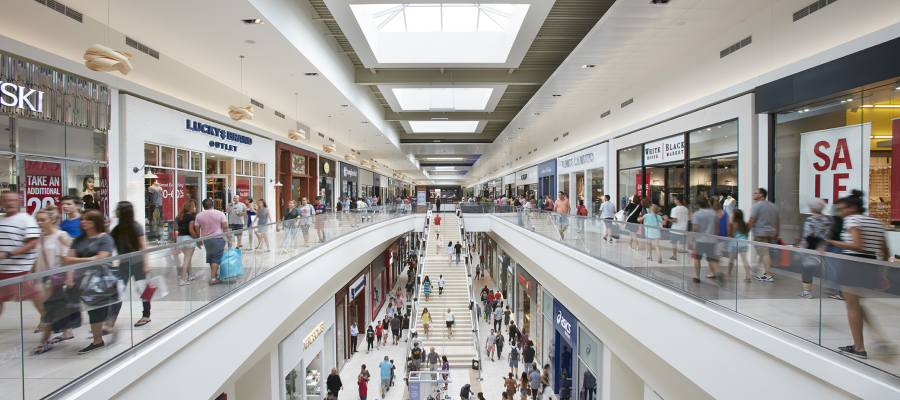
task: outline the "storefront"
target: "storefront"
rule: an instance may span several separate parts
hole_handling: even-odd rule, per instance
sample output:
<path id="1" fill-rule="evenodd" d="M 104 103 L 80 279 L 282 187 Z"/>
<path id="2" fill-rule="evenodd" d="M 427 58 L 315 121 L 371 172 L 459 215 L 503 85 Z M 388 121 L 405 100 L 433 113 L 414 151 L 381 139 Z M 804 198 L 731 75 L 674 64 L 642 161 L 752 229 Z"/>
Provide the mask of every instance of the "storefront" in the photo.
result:
<path id="1" fill-rule="evenodd" d="M 274 174 L 267 163 L 275 150 L 275 141 L 219 123 L 198 118 L 190 114 L 129 95 L 123 95 L 119 98 L 124 129 L 125 155 L 122 162 L 126 173 L 124 188 L 127 200 L 136 205 L 142 205 L 143 212 L 137 212 L 136 219 L 144 223 L 147 240 L 154 244 L 173 243 L 176 235 L 175 217 L 186 203 L 194 203 L 198 211 L 203 211 L 199 201 L 208 198 L 213 200 L 215 209 L 224 211 L 235 195 L 240 196 L 242 202 L 264 198 L 270 207 L 279 208 L 271 202 L 272 195 L 269 191 Z"/>
<path id="2" fill-rule="evenodd" d="M 892 59 L 900 48 L 900 39 L 896 39 L 795 74 L 757 88 L 756 112 L 768 114 L 769 120 L 769 198 L 778 206 L 781 219 L 781 236 L 789 245 L 801 241 L 803 222 L 811 215 L 807 202 L 817 197 L 832 205 L 855 190 L 862 190 L 868 215 L 880 220 L 889 229 L 885 234 L 892 255 L 900 251 L 900 233 L 895 229 L 900 223 L 900 202 L 895 206 L 892 201 L 900 196 L 900 164 L 894 162 L 900 153 L 900 140 L 895 143 L 895 136 L 900 137 L 900 77 L 896 69 L 882 69 L 882 65 L 892 65 Z M 823 211 L 832 215 L 836 209 L 830 205 Z M 783 96 L 785 86 L 793 88 L 789 96 Z"/>
<path id="3" fill-rule="evenodd" d="M 502 178 L 502 184 L 501 197 L 505 196 L 511 199 L 515 196 L 516 192 L 516 176 L 515 172 L 510 174 L 506 175 Z"/>
<path id="4" fill-rule="evenodd" d="M 336 204 L 335 196 L 337 195 L 337 191 L 335 189 L 335 181 L 338 162 L 324 157 L 319 157 L 319 170 L 318 177 L 319 183 L 318 196 L 321 196 L 325 204 L 329 211 L 333 209 Z"/>
<path id="5" fill-rule="evenodd" d="M 506 304 L 512 309 L 515 304 L 515 300 L 512 296 L 514 295 L 514 287 L 516 262 L 512 259 L 513 258 L 500 247 L 498 255 L 497 272 L 496 270 L 497 284 L 498 288 Z"/>
<path id="6" fill-rule="evenodd" d="M 78 77 L 5 56 L 0 56 L 3 69 L 0 73 L 0 88 L 4 92 L 0 97 L 0 150 L 3 160 L 0 164 L 0 188 L 19 192 L 27 212 L 32 215 L 45 206 L 58 204 L 62 196 L 71 195 L 83 198 L 86 208 L 97 208 L 110 217 L 109 165 L 108 138 L 112 97 L 108 87 Z"/>
<path id="7" fill-rule="evenodd" d="M 387 297 L 387 293 L 390 289 L 389 278 L 387 270 L 387 252 L 381 252 L 370 264 L 372 282 L 371 291 L 371 319 L 374 320 L 381 308 L 385 303 Z"/>
<path id="8" fill-rule="evenodd" d="M 489 280 L 492 284 L 496 284 L 496 280 L 494 279 L 496 266 L 499 262 L 499 258 L 497 255 L 497 244 L 490 237 L 487 233 L 481 232 L 480 234 L 480 252 L 484 259 L 484 263 L 482 266 L 485 279 Z"/>
<path id="9" fill-rule="evenodd" d="M 516 269 L 516 295 L 515 299 L 516 323 L 523 335 L 527 334 L 529 339 L 535 340 L 535 343 L 538 343 L 536 336 L 540 333 L 537 321 L 540 315 L 538 305 L 538 282 L 519 264 Z"/>
<path id="10" fill-rule="evenodd" d="M 545 196 L 549 196 L 555 200 L 557 195 L 557 191 L 556 172 L 557 164 L 555 159 L 544 162 L 538 166 L 538 195 L 542 198 Z"/>
<path id="11" fill-rule="evenodd" d="M 580 323 L 578 325 L 578 351 L 576 375 L 572 379 L 573 392 L 579 394 L 578 400 L 594 400 L 599 398 L 602 391 L 602 370 L 603 365 L 602 363 L 603 343 Z"/>
<path id="12" fill-rule="evenodd" d="M 558 394 L 562 375 L 565 374 L 571 379 L 576 375 L 572 374 L 577 366 L 576 359 L 577 340 L 578 338 L 576 329 L 578 325 L 577 321 L 574 317 L 558 300 L 553 299 L 553 315 L 552 319 L 553 327 L 553 338 L 550 347 L 552 362 L 552 374 L 551 381 L 553 385 L 553 392 Z"/>
<path id="13" fill-rule="evenodd" d="M 526 200 L 532 198 L 536 198 L 537 194 L 538 172 L 538 166 L 536 165 L 516 172 L 516 195 L 524 196 Z"/>
<path id="14" fill-rule="evenodd" d="M 279 344 L 280 376 L 284 377 L 284 384 L 281 399 L 321 400 L 326 398 L 327 390 L 325 386 L 325 381 L 332 368 L 337 367 L 335 356 L 335 307 L 334 298 L 329 300 L 317 310 Z"/>
<path id="15" fill-rule="evenodd" d="M 355 322 L 360 333 L 358 337 L 358 346 L 365 346 L 364 332 L 371 319 L 366 311 L 367 290 L 369 279 L 370 267 L 366 266 L 363 270 L 356 275 L 349 283 L 335 294 L 335 329 L 336 335 L 338 368 L 342 368 L 352 355 L 351 348 L 350 328 Z"/>
<path id="16" fill-rule="evenodd" d="M 340 162 L 340 169 L 339 174 L 341 189 L 341 195 L 345 198 L 348 196 L 355 198 L 361 195 L 359 191 L 359 169 L 357 166 L 343 162 Z"/>
<path id="17" fill-rule="evenodd" d="M 374 172 L 360 168 L 359 169 L 359 196 L 366 198 L 371 197 L 374 193 Z"/>
<path id="18" fill-rule="evenodd" d="M 558 189 L 567 193 L 572 205 L 570 213 L 575 214 L 577 205 L 582 201 L 587 209 L 590 217 L 599 217 L 599 208 L 603 197 L 606 193 L 604 184 L 605 180 L 606 164 L 608 149 L 608 141 L 595 146 L 558 158 L 557 163 Z"/>

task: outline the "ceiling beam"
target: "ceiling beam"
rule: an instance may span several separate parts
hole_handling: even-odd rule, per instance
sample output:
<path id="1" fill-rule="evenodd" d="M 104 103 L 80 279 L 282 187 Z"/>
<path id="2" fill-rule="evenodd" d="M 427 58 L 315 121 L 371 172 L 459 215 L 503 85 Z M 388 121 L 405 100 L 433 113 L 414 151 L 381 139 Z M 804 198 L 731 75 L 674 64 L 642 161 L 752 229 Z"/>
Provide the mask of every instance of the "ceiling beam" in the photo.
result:
<path id="1" fill-rule="evenodd" d="M 378 75 L 373 75 L 366 67 L 355 67 L 356 85 L 387 85 L 392 84 L 415 85 L 448 84 L 482 84 L 529 85 L 542 85 L 553 73 L 554 69 L 517 70 L 515 74 L 509 74 L 507 69 L 445 69 L 443 74 L 439 68 L 431 69 L 416 69 L 402 70 L 378 69 Z"/>
<path id="2" fill-rule="evenodd" d="M 445 118 L 449 121 L 501 121 L 506 122 L 510 121 L 516 116 L 518 112 L 441 112 L 396 112 L 389 110 L 385 110 L 384 120 L 389 121 L 430 121 L 434 118 Z"/>

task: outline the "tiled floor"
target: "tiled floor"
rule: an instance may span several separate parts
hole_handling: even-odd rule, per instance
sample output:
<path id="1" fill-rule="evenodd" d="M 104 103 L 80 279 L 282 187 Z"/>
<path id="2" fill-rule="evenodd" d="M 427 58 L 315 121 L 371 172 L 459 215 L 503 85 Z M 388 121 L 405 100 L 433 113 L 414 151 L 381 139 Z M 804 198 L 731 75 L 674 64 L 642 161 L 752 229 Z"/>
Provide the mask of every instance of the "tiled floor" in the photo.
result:
<path id="1" fill-rule="evenodd" d="M 163 249 L 150 255 L 151 277 L 160 276 L 165 278 L 169 294 L 152 302 L 151 323 L 141 327 L 132 327 L 141 317 L 142 305 L 138 294 L 129 288 L 132 299 L 124 303 L 117 322 L 119 333 L 103 337 L 107 347 L 85 355 L 78 355 L 77 351 L 87 346 L 92 340 L 86 312 L 82 312 L 82 326 L 74 330 L 74 339 L 58 343 L 51 351 L 35 356 L 30 355 L 31 350 L 39 344 L 41 333 L 33 333 L 39 322 L 39 314 L 31 301 L 6 303 L 0 318 L 0 400 L 24 398 L 31 399 L 41 398 L 161 330 L 213 300 L 275 266 L 316 246 L 316 229 L 310 228 L 309 247 L 305 246 L 302 234 L 298 236 L 296 245 L 285 243 L 285 231 L 277 232 L 271 225 L 268 234 L 272 252 L 248 251 L 247 233 L 243 235 L 242 261 L 245 272 L 244 276 L 227 280 L 225 284 L 213 286 L 206 284 L 211 274 L 203 251 L 195 251 L 192 257 L 192 272 L 196 279 L 192 285 L 178 286 L 182 256 Z M 326 238 L 330 239 L 358 229 L 360 221 L 353 225 L 346 220 L 329 219 L 325 225 Z M 375 217 L 375 221 L 383 221 L 388 215 Z M 259 244 L 254 237 L 253 246 Z M 27 329 L 21 332 L 23 324 Z"/>
<path id="2" fill-rule="evenodd" d="M 845 302 L 829 298 L 832 285 L 826 281 L 824 289 L 820 284 L 821 280 L 815 277 L 812 292 L 815 298 L 809 299 L 796 296 L 803 290 L 800 275 L 790 268 L 772 267 L 775 282 L 761 282 L 755 279 L 756 273 L 762 273 L 762 266 L 757 267 L 756 262 L 750 258 L 751 282 L 745 282 L 743 263 L 736 265 L 731 276 L 721 281 L 705 278 L 710 272 L 707 261 L 701 262 L 700 283 L 691 282 L 695 273 L 693 260 L 688 252 L 677 254 L 677 261 L 671 261 L 672 248 L 668 240 L 660 240 L 663 262 L 660 264 L 654 247 L 653 261 L 647 260 L 646 240 L 641 241 L 641 251 L 630 249 L 628 233 L 622 229 L 620 239 L 611 244 L 602 239 L 604 230 L 601 220 L 589 221 L 584 232 L 577 232 L 574 223 L 565 230 L 565 244 L 662 282 L 805 339 L 833 350 L 838 346 L 845 346 L 853 343 L 848 324 Z M 867 314 L 883 336 L 879 337 L 872 325 L 867 324 L 864 329 L 870 359 L 861 361 L 893 374 L 900 375 L 900 297 L 892 294 L 865 290 L 862 302 Z M 497 214 L 502 218 L 516 225 L 533 227 L 534 231 L 553 240 L 560 241 L 560 233 L 546 216 L 521 217 L 515 214 Z M 727 272 L 727 258 L 723 266 Z"/>

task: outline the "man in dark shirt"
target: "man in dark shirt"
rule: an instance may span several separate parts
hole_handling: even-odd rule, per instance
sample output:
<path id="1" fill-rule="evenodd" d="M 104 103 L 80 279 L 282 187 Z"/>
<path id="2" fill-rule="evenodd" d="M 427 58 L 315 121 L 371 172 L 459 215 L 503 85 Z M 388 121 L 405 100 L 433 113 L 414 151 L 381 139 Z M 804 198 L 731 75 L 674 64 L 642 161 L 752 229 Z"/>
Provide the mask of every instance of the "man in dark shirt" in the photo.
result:
<path id="1" fill-rule="evenodd" d="M 456 264 L 459 265 L 461 254 L 462 245 L 461 245 L 458 240 L 454 246 L 456 258 Z"/>
<path id="2" fill-rule="evenodd" d="M 527 347 L 523 350 L 523 361 L 526 365 L 531 366 L 534 361 L 535 351 L 533 347 L 533 341 L 529 340 L 527 343 Z"/>
<path id="3" fill-rule="evenodd" d="M 572 384 L 570 380 L 568 379 L 567 374 L 563 373 L 561 381 L 559 390 L 560 400 L 569 400 L 571 397 L 571 386 Z"/>
<path id="4" fill-rule="evenodd" d="M 422 353 L 422 349 L 420 349 L 418 343 L 415 343 L 413 348 L 411 352 L 411 356 L 413 364 L 417 371 L 421 369 L 421 363 L 423 354 Z"/>
<path id="5" fill-rule="evenodd" d="M 390 323 L 391 329 L 393 336 L 393 344 L 397 345 L 399 343 L 400 333 L 401 333 L 402 321 L 399 314 L 395 314 L 393 318 Z"/>

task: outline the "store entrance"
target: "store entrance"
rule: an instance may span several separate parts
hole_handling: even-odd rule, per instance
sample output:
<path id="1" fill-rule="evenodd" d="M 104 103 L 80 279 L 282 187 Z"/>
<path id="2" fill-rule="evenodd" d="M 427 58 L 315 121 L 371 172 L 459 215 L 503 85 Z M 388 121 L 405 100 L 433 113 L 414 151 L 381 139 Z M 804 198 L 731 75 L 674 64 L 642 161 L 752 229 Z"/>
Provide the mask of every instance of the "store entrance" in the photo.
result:
<path id="1" fill-rule="evenodd" d="M 671 209 L 675 207 L 675 196 L 679 194 L 684 194 L 685 172 L 683 162 L 649 166 L 645 168 L 644 180 L 646 180 L 645 185 L 649 186 L 649 190 L 651 201 L 661 207 L 664 215 L 670 215 Z"/>
<path id="2" fill-rule="evenodd" d="M 235 193 L 233 185 L 231 172 L 232 158 L 209 155 L 206 161 L 206 169 L 207 179 L 206 198 L 212 199 L 216 210 L 223 211 Z"/>

